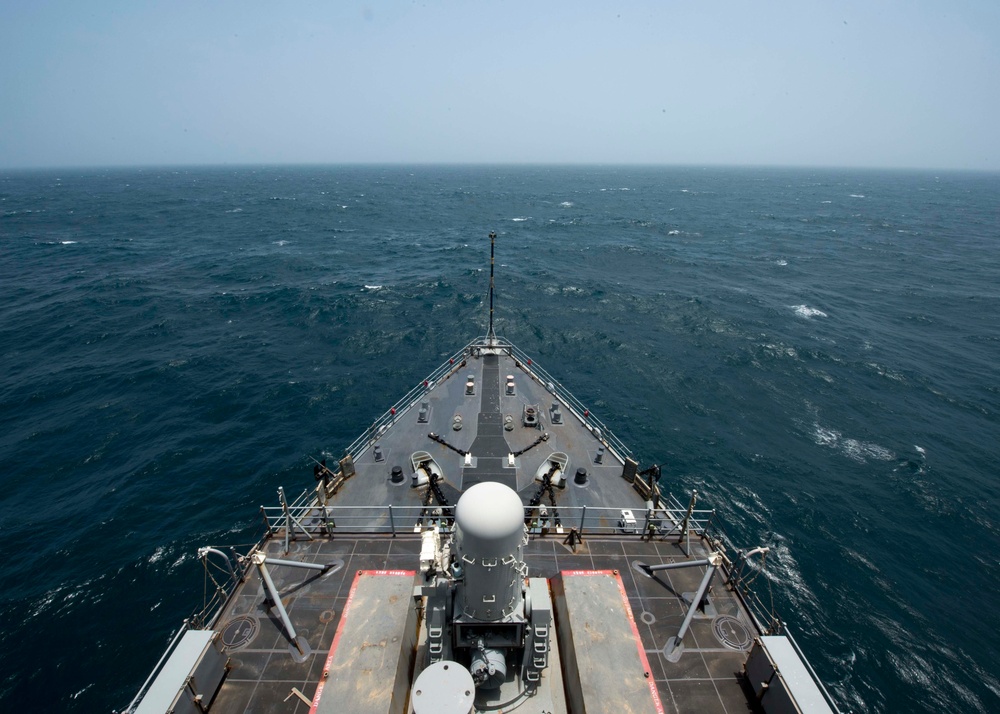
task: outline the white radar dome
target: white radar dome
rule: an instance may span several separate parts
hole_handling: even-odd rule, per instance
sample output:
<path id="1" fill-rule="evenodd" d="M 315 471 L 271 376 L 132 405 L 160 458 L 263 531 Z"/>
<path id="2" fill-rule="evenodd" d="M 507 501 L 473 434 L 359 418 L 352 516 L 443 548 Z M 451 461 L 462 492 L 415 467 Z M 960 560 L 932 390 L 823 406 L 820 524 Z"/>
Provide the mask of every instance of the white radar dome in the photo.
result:
<path id="1" fill-rule="evenodd" d="M 522 503 L 516 492 L 505 485 L 493 482 L 485 482 L 476 485 L 464 492 L 456 507 L 456 521 L 465 536 L 483 542 L 503 542 L 516 533 L 520 538 L 524 522 L 524 512 Z"/>
<path id="2" fill-rule="evenodd" d="M 515 491 L 504 485 L 494 482 L 485 482 L 473 486 L 463 493 L 456 507 L 456 526 L 455 539 L 457 563 L 464 573 L 463 589 L 458 598 L 463 615 L 481 621 L 495 621 L 520 611 L 523 599 L 522 582 L 525 573 L 522 555 L 522 545 L 525 533 L 523 504 Z"/>

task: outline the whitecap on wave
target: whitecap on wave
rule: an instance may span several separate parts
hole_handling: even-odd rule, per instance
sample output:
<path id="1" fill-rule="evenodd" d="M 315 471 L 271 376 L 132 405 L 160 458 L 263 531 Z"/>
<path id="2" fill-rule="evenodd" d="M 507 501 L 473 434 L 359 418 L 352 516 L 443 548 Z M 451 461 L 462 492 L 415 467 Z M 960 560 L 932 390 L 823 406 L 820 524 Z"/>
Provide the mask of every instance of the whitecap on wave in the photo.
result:
<path id="1" fill-rule="evenodd" d="M 565 207 L 571 207 L 574 205 L 573 203 L 568 201 L 564 201 L 559 204 L 560 206 Z"/>
<path id="2" fill-rule="evenodd" d="M 903 375 L 888 368 L 876 362 L 865 363 L 877 372 L 880 376 L 899 382 L 904 382 L 905 378 Z"/>
<path id="3" fill-rule="evenodd" d="M 39 616 L 51 617 L 55 614 L 63 614 L 71 611 L 80 603 L 91 604 L 101 602 L 105 598 L 106 587 L 100 583 L 107 578 L 109 574 L 105 573 L 96 577 L 76 583 L 63 583 L 50 590 L 33 603 L 31 611 L 27 616 L 26 621 Z"/>
<path id="4" fill-rule="evenodd" d="M 730 505 L 735 508 L 738 512 L 762 525 L 767 525 L 771 518 L 771 510 L 758 493 L 742 484 L 736 484 L 733 491 L 729 496 Z"/>
<path id="5" fill-rule="evenodd" d="M 806 319 L 810 319 L 813 317 L 827 317 L 826 313 L 818 309 L 809 307 L 809 306 L 803 304 L 790 307 L 795 311 L 796 315 Z"/>
<path id="6" fill-rule="evenodd" d="M 780 266 L 787 266 L 788 264 L 789 263 L 785 260 L 783 259 L 779 259 L 775 261 L 776 264 Z"/>
<path id="7" fill-rule="evenodd" d="M 383 289 L 383 285 L 367 285 L 367 284 L 363 286 L 364 291 L 365 290 L 372 291 L 377 291 Z"/>
<path id="8" fill-rule="evenodd" d="M 668 231 L 667 235 L 679 235 L 680 233 L 680 231 L 675 229 L 673 230 Z"/>
<path id="9" fill-rule="evenodd" d="M 522 222 L 530 220 L 530 217 L 516 217 L 511 219 L 514 222 Z"/>
<path id="10" fill-rule="evenodd" d="M 64 240 L 59 242 L 61 243 L 59 244 L 66 245 L 75 244 L 78 242 L 74 240 Z"/>
<path id="11" fill-rule="evenodd" d="M 818 424 L 814 424 L 813 440 L 816 444 L 837 450 L 849 458 L 860 463 L 865 463 L 870 460 L 883 461 L 889 461 L 895 458 L 893 453 L 888 449 L 872 442 L 865 442 L 851 438 L 846 438 L 838 431 L 824 427 Z"/>
<path id="12" fill-rule="evenodd" d="M 776 357 L 787 356 L 793 358 L 798 358 L 797 352 L 794 348 L 785 346 L 780 344 L 764 343 L 760 346 L 771 355 Z"/>
<path id="13" fill-rule="evenodd" d="M 850 197 L 855 198 L 865 198 L 866 196 L 862 194 L 850 194 Z"/>
<path id="14" fill-rule="evenodd" d="M 70 695 L 70 699 L 76 700 L 77 698 L 95 685 L 95 683 L 93 682 L 88 684 L 81 689 Z"/>

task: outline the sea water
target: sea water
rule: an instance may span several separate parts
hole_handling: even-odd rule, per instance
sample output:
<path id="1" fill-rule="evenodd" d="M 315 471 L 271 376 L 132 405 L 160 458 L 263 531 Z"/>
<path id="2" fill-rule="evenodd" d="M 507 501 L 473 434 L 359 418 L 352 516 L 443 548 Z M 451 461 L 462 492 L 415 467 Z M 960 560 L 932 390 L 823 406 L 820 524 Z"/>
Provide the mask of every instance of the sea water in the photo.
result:
<path id="1" fill-rule="evenodd" d="M 127 705 L 180 623 L 213 594 L 195 554 L 202 545 L 250 544 L 260 536 L 259 505 L 275 505 L 278 485 L 294 495 L 312 483 L 311 457 L 335 457 L 382 412 L 455 350 L 486 330 L 490 230 L 497 231 L 496 328 L 567 386 L 631 447 L 643 466 L 660 463 L 663 485 L 685 503 L 697 488 L 700 506 L 715 508 L 735 545 L 771 548 L 757 589 L 790 628 L 845 712 L 1000 710 L 998 438 L 1000 434 L 1000 175 L 788 169 L 420 166 L 75 170 L 0 173 L 0 540 L 3 565 L 0 710 L 105 712 Z"/>

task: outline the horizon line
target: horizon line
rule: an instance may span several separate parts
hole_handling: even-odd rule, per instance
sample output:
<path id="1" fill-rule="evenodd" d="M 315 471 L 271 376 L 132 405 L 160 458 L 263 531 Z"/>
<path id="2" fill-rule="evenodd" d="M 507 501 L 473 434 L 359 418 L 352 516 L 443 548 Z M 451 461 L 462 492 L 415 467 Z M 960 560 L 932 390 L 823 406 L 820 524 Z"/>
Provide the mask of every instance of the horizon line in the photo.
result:
<path id="1" fill-rule="evenodd" d="M 105 171 L 117 171 L 234 169 L 317 168 L 539 168 L 666 169 L 702 169 L 780 170 L 921 172 L 993 174 L 1000 173 L 1000 169 L 959 167 L 804 164 L 765 164 L 625 162 L 518 162 L 376 161 L 312 162 L 241 162 L 118 164 L 87 164 L 0 166 L 0 172 Z"/>

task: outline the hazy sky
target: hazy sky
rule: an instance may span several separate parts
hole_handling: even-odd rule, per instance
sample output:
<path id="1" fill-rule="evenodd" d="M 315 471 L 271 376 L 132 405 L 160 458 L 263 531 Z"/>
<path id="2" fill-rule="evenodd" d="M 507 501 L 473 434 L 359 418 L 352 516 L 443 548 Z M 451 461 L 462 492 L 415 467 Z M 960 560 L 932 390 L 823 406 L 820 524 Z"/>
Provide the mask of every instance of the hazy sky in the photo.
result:
<path id="1" fill-rule="evenodd" d="M 1000 169 L 1000 0 L 719 1 L 599 2 L 304 2 L 0 0 L 0 167 L 261 163 L 426 162 L 732 164 Z"/>

